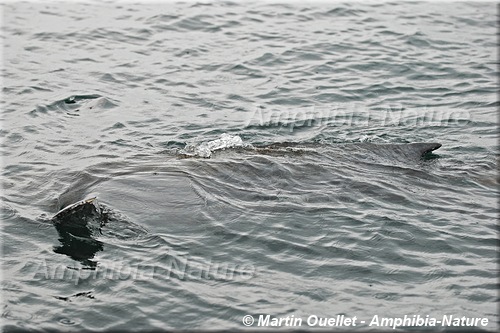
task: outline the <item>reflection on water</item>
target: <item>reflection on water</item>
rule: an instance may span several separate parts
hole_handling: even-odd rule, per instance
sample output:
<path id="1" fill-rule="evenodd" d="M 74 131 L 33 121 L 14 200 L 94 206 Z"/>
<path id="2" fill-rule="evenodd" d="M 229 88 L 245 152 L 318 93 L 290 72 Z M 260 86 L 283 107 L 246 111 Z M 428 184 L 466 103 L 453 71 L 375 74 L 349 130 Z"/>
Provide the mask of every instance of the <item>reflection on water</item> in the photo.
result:
<path id="1" fill-rule="evenodd" d="M 98 264 L 92 260 L 98 251 L 103 251 L 103 244 L 99 241 L 93 238 L 90 233 L 86 236 L 76 236 L 69 232 L 63 227 L 56 225 L 56 228 L 58 232 L 61 245 L 54 247 L 54 253 L 64 254 L 81 263 L 87 266 L 94 267 Z"/>

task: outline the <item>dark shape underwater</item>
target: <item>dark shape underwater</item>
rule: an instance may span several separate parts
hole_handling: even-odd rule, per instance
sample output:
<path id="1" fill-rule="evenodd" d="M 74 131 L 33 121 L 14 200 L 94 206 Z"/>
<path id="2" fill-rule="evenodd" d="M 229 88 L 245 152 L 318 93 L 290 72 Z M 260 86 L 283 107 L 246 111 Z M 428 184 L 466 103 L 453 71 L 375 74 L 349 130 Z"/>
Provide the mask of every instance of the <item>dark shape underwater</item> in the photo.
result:
<path id="1" fill-rule="evenodd" d="M 52 220 L 59 235 L 60 245 L 54 248 L 54 252 L 67 255 L 73 259 L 79 261 L 86 266 L 95 267 L 96 263 L 91 260 L 97 252 L 103 250 L 103 243 L 93 238 L 100 233 L 100 229 L 103 224 L 103 213 L 95 198 L 92 198 L 80 201 L 66 207 L 57 213 Z"/>
<path id="2" fill-rule="evenodd" d="M 121 218 L 119 213 L 99 204 L 95 198 L 82 200 L 68 206 L 58 212 L 52 219 L 54 225 L 59 235 L 60 245 L 54 248 L 54 252 L 66 255 L 92 268 L 98 264 L 93 259 L 96 253 L 103 250 L 103 243 L 95 238 L 102 234 L 101 230 L 108 222 L 112 223 Z M 252 154 L 274 156 L 298 156 L 311 153 L 332 154 L 339 150 L 352 152 L 362 156 L 374 155 L 393 162 L 398 161 L 414 161 L 429 158 L 429 154 L 442 146 L 438 143 L 381 144 L 367 143 L 356 143 L 340 145 L 330 145 L 295 143 L 277 143 L 268 145 L 248 148 L 244 147 L 231 148 L 222 150 L 216 153 L 235 152 L 239 154 Z M 155 190 L 161 192 L 161 187 Z M 135 231 L 141 231 L 139 226 Z M 121 224 L 120 230 L 125 227 Z M 327 150 L 320 151 L 322 147 Z"/>

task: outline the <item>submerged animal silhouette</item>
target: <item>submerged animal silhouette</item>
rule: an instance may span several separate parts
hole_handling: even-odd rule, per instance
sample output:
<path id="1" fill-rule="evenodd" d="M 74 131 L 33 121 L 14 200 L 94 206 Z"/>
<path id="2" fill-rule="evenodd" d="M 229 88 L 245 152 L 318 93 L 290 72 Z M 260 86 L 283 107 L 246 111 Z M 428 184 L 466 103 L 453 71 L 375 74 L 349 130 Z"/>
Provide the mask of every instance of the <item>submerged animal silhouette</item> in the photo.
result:
<path id="1" fill-rule="evenodd" d="M 97 232 L 106 222 L 108 214 L 98 203 L 96 197 L 92 197 L 71 204 L 62 209 L 54 215 L 53 220 L 56 227 L 79 237 L 90 237 Z M 358 143 L 352 143 L 360 150 L 367 150 L 375 152 L 376 154 L 391 152 L 398 155 L 402 155 L 406 158 L 423 158 L 427 154 L 441 147 L 441 143 L 424 143 L 390 144 Z M 231 150 L 269 155 L 293 154 L 298 153 L 302 154 L 308 151 L 300 149 L 314 148 L 320 146 L 317 144 L 308 144 L 286 142 L 248 148 L 244 147 L 231 148 Z M 89 224 L 86 222 L 93 222 Z"/>
<path id="2" fill-rule="evenodd" d="M 97 265 L 92 260 L 96 253 L 103 250 L 103 243 L 96 238 L 102 235 L 101 229 L 109 222 L 127 220 L 120 212 L 103 205 L 99 204 L 96 197 L 92 197 L 70 204 L 59 211 L 53 216 L 52 221 L 59 235 L 60 245 L 54 248 L 55 252 L 67 255 L 89 266 Z M 318 149 L 326 145 L 291 143 L 276 143 L 271 145 L 252 147 L 235 147 L 224 150 L 238 153 L 277 156 L 289 155 L 293 156 L 311 153 L 330 154 L 345 150 L 347 146 L 352 145 L 353 151 L 363 158 L 369 154 L 383 156 L 382 161 L 388 159 L 392 162 L 396 159 L 413 160 L 424 158 L 429 153 L 441 147 L 439 143 L 380 144 L 368 143 L 358 143 L 339 145 L 334 147 L 328 146 L 324 150 Z M 139 233 L 145 231 L 142 226 L 136 225 L 132 221 L 127 221 L 125 225 L 129 228 L 133 228 Z"/>
<path id="3" fill-rule="evenodd" d="M 443 145 L 439 143 L 412 143 L 390 144 L 366 143 L 350 143 L 342 145 L 344 148 L 351 145 L 359 149 L 373 150 L 377 149 L 381 151 L 402 155 L 407 158 L 421 158 L 435 150 L 439 149 Z M 252 149 L 255 152 L 263 154 L 272 154 L 280 152 L 301 152 L 300 149 L 303 149 L 320 147 L 321 145 L 312 143 L 308 144 L 288 142 L 278 143 L 262 146 L 258 146 Z"/>
<path id="4" fill-rule="evenodd" d="M 348 147 L 359 150 L 365 149 L 369 151 L 390 153 L 389 155 L 401 156 L 407 159 L 421 158 L 426 154 L 431 152 L 441 147 L 441 143 L 402 143 L 398 144 L 372 143 L 349 143 L 333 145 L 328 145 L 316 143 L 283 142 L 257 146 L 249 145 L 243 145 L 241 139 L 237 136 L 231 136 L 225 135 L 224 139 L 229 142 L 227 146 L 220 143 L 221 139 L 214 140 L 207 143 L 203 143 L 198 147 L 190 147 L 187 152 L 185 149 L 178 154 L 177 158 L 194 158 L 198 157 L 209 158 L 223 152 L 234 152 L 248 154 L 274 155 L 276 156 L 289 154 L 292 155 L 297 155 L 314 152 L 321 149 L 332 149 L 330 150 L 340 149 L 344 150 Z"/>

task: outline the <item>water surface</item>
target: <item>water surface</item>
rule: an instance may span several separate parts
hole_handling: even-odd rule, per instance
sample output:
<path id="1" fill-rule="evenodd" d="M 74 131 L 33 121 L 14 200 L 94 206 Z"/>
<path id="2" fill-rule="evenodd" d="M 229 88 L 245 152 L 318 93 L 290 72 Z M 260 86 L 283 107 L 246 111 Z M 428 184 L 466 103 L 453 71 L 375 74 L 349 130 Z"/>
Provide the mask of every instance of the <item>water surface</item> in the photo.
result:
<path id="1" fill-rule="evenodd" d="M 3 5 L 3 31 L 2 180 L 3 320 L 5 328 L 59 330 L 243 329 L 243 315 L 332 317 L 341 314 L 370 320 L 372 316 L 449 315 L 489 318 L 488 331 L 498 328 L 497 233 L 498 159 L 496 6 L 492 3 L 255 3 L 45 3 L 12 2 Z M 111 218 L 92 238 L 77 239 L 55 228 L 50 217 L 68 204 L 95 196 Z M 415 142 L 438 142 L 444 146 L 423 159 L 407 146 L 392 146 Z M 254 151 L 255 147 L 275 144 L 269 151 Z"/>

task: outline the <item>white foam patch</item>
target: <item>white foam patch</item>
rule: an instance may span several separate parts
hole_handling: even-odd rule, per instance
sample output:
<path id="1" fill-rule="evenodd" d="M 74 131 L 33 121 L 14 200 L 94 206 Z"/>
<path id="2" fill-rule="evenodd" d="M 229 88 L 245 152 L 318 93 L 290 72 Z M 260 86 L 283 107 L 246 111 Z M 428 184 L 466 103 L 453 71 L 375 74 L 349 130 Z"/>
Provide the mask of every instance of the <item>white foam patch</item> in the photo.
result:
<path id="1" fill-rule="evenodd" d="M 196 156 L 206 158 L 210 158 L 213 152 L 219 150 L 223 150 L 228 148 L 243 147 L 250 146 L 243 143 L 242 138 L 236 135 L 233 136 L 223 132 L 219 139 L 211 140 L 213 141 L 204 142 L 198 145 L 190 145 L 186 146 L 182 153 L 192 156 Z"/>

